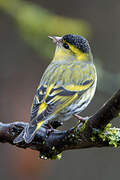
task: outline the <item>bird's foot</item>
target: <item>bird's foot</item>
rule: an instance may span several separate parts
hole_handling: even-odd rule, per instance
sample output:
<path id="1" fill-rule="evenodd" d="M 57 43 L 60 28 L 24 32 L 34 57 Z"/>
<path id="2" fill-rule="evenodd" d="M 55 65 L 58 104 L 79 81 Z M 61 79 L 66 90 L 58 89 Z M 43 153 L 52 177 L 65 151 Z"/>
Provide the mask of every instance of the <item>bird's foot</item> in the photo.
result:
<path id="1" fill-rule="evenodd" d="M 52 128 L 50 129 L 46 129 L 46 135 L 49 136 L 53 131 L 54 133 L 54 129 Z"/>
<path id="2" fill-rule="evenodd" d="M 89 117 L 88 116 L 86 117 L 82 117 L 76 114 L 72 115 L 80 121 L 76 124 L 75 129 L 76 127 L 76 131 L 81 132 L 84 130 L 86 122 L 88 121 Z"/>
<path id="3" fill-rule="evenodd" d="M 90 118 L 88 116 L 84 117 L 77 115 L 79 114 L 74 114 L 73 116 L 78 119 L 79 119 L 79 121 L 83 123 Z"/>
<path id="4" fill-rule="evenodd" d="M 51 120 L 53 121 L 49 121 L 46 123 L 44 125 L 46 129 L 46 133 L 48 137 L 53 131 L 54 133 L 54 130 L 60 126 L 64 125 L 63 124 L 63 122 L 55 120 Z"/>
<path id="5" fill-rule="evenodd" d="M 49 136 L 53 131 L 54 133 L 54 129 L 49 120 L 45 125 L 46 129 L 46 135 Z"/>
<path id="6" fill-rule="evenodd" d="M 45 123 L 44 124 L 45 127 L 49 129 L 56 129 L 61 126 L 63 126 L 63 122 L 61 121 L 55 120 L 51 120 L 53 121 L 48 121 Z"/>

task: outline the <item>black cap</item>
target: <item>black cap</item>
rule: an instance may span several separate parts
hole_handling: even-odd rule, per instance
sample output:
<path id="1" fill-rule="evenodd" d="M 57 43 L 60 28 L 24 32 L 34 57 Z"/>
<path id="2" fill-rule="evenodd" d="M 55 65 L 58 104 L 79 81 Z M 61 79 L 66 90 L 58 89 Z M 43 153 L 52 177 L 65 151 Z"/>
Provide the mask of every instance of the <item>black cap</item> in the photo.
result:
<path id="1" fill-rule="evenodd" d="M 68 34 L 63 36 L 63 40 L 64 40 L 70 44 L 74 46 L 80 50 L 84 53 L 88 53 L 90 51 L 90 47 L 88 42 L 84 37 L 77 35 Z"/>

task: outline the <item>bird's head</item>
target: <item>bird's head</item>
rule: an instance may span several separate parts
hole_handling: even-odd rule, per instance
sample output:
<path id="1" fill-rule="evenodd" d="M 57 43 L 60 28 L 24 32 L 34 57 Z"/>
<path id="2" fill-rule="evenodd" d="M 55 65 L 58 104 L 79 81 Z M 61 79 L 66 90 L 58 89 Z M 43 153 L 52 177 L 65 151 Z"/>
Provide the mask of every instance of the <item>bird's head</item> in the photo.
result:
<path id="1" fill-rule="evenodd" d="M 68 60 L 75 61 L 73 60 L 77 61 L 75 60 L 82 61 L 86 60 L 88 61 L 92 61 L 92 56 L 89 43 L 88 42 L 84 37 L 77 35 L 68 34 L 61 37 L 55 36 L 49 36 L 47 37 L 51 38 L 56 45 L 56 49 L 54 59 L 56 61 L 64 61 Z"/>

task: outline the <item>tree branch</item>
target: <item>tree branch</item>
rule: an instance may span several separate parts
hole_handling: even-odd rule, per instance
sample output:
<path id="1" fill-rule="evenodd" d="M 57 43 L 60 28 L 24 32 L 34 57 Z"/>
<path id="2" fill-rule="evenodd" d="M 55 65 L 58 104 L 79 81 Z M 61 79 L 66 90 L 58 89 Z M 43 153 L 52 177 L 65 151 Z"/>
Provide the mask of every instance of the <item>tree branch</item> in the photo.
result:
<path id="1" fill-rule="evenodd" d="M 120 107 L 120 90 L 119 90 L 92 116 L 86 121 L 84 123 L 80 122 L 74 127 L 70 129 L 63 131 L 57 130 L 55 129 L 48 134 L 47 131 L 47 127 L 43 127 L 38 130 L 35 137 L 31 143 L 27 145 L 24 141 L 20 143 L 16 144 L 13 143 L 13 141 L 22 130 L 26 127 L 28 123 L 20 122 L 16 122 L 8 124 L 6 124 L 0 123 L 0 142 L 3 143 L 9 143 L 18 147 L 23 148 L 30 148 L 34 150 L 36 150 L 40 152 L 40 157 L 45 159 L 49 158 L 51 159 L 55 159 L 60 158 L 60 153 L 63 151 L 67 150 L 94 147 L 114 146 L 116 147 L 120 145 L 120 129 L 118 128 L 111 128 L 108 124 L 112 119 L 117 117 L 118 115 L 119 117 Z M 53 121 L 51 125 L 55 128 L 56 128 L 61 124 L 57 121 Z"/>

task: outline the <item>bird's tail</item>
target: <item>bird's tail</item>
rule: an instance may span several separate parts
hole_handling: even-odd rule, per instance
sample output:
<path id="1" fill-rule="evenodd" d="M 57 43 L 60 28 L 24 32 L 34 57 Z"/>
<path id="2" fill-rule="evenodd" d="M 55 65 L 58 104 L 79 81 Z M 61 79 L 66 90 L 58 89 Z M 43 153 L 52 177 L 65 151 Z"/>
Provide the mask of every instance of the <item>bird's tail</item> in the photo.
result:
<path id="1" fill-rule="evenodd" d="M 19 143 L 23 141 L 24 141 L 23 135 L 24 135 L 25 130 L 23 130 L 13 141 L 14 144 Z"/>
<path id="2" fill-rule="evenodd" d="M 14 139 L 13 143 L 16 143 L 14 144 L 24 141 L 29 144 L 33 139 L 36 133 L 36 132 L 40 127 L 43 123 L 45 121 L 42 121 L 37 124 L 28 124 L 28 126 L 26 126 L 24 130 Z"/>
<path id="3" fill-rule="evenodd" d="M 23 136 L 24 140 L 26 143 L 30 143 L 33 139 L 35 135 L 37 125 L 36 127 L 36 125 L 30 126 L 28 125 L 25 130 L 25 132 Z"/>
<path id="4" fill-rule="evenodd" d="M 35 135 L 36 129 L 36 125 L 32 126 L 28 126 L 30 125 L 26 126 L 24 130 L 15 138 L 13 142 L 14 144 L 19 143 L 23 141 L 27 142 L 25 143 L 30 143 L 33 139 Z"/>
<path id="5" fill-rule="evenodd" d="M 33 139 L 37 131 L 41 126 L 44 122 L 44 120 L 41 121 L 36 124 L 30 124 L 25 128 L 25 132 L 23 136 L 24 139 L 26 143 L 30 143 Z"/>

